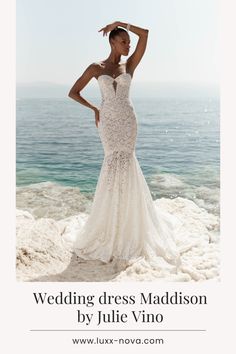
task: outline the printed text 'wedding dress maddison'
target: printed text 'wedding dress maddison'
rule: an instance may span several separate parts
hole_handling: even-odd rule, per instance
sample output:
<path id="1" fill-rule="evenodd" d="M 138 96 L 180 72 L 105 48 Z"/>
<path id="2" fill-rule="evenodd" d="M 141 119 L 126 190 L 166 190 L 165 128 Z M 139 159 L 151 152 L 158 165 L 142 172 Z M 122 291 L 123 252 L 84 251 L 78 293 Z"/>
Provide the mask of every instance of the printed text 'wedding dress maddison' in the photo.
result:
<path id="1" fill-rule="evenodd" d="M 166 264 L 176 265 L 180 263 L 179 253 L 174 239 L 175 219 L 172 215 L 156 208 L 152 199 L 151 194 L 135 154 L 135 147 L 137 132 L 137 126 L 136 115 L 132 103 L 129 98 L 129 91 L 132 78 L 129 73 L 123 73 L 114 79 L 109 75 L 103 74 L 98 77 L 98 81 L 102 96 L 102 101 L 100 109 L 100 121 L 98 125 L 98 131 L 101 139 L 105 154 L 98 181 L 90 214 L 84 225 L 75 236 L 73 244 L 73 249 L 78 256 L 87 260 L 100 260 L 107 263 L 115 259 L 127 261 L 143 258 L 147 260 L 160 260 Z"/>

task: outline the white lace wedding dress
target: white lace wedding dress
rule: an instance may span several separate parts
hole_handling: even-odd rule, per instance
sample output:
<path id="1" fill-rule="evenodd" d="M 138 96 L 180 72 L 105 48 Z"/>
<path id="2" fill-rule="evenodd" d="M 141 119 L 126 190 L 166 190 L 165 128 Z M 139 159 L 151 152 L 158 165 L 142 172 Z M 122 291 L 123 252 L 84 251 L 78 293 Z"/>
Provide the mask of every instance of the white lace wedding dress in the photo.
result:
<path id="1" fill-rule="evenodd" d="M 163 262 L 174 267 L 180 263 L 180 257 L 175 241 L 175 227 L 179 221 L 174 216 L 157 208 L 152 199 L 151 194 L 135 154 L 135 147 L 137 132 L 137 123 L 134 108 L 129 98 L 129 91 L 132 78 L 129 73 L 123 73 L 114 79 L 109 75 L 103 74 L 98 77 L 98 81 L 102 96 L 100 111 L 100 119 L 98 130 L 105 154 L 98 181 L 90 214 L 85 224 L 75 236 L 73 247 L 76 254 L 81 258 L 88 260 L 100 260 L 107 263 L 116 259 L 131 262 L 141 258 L 159 265 Z"/>

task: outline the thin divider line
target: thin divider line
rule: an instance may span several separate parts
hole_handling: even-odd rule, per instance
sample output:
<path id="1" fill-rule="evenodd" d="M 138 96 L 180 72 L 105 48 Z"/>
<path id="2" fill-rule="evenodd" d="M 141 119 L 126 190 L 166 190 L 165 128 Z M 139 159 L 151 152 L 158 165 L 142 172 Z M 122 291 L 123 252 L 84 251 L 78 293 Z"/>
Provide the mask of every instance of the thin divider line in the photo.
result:
<path id="1" fill-rule="evenodd" d="M 29 330 L 33 332 L 54 331 L 61 331 L 59 332 L 68 331 L 72 331 L 87 332 L 91 332 L 95 331 L 96 332 L 103 331 L 107 332 L 116 331 L 137 331 L 146 332 L 144 331 L 151 332 L 163 331 L 176 332 L 206 332 L 206 329 L 87 329 L 89 330 L 83 329 L 31 329 Z"/>

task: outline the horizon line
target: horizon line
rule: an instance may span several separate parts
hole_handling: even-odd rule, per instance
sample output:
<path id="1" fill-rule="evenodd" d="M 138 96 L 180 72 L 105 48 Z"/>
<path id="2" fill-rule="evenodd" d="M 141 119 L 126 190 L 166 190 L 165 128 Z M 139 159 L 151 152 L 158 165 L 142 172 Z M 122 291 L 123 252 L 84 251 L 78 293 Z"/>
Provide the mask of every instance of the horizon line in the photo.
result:
<path id="1" fill-rule="evenodd" d="M 220 86 L 220 82 L 218 81 L 189 81 L 191 80 L 187 81 L 142 81 L 138 80 L 140 81 L 136 81 L 136 83 L 157 84 L 196 84 L 213 85 Z M 44 84 L 56 85 L 59 86 L 71 85 L 74 83 L 61 83 L 49 81 L 41 81 L 37 80 L 39 81 L 27 81 L 15 82 L 16 85 Z M 95 80 L 97 79 L 95 78 L 94 78 Z M 90 80 L 89 84 L 91 82 Z"/>

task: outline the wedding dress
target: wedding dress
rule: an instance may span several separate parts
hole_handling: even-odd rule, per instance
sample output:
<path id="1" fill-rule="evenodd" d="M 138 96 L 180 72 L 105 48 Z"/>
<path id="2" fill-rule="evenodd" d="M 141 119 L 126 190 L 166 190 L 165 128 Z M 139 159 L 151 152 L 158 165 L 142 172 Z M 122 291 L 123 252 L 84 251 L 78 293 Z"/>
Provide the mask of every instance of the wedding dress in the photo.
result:
<path id="1" fill-rule="evenodd" d="M 104 158 L 97 184 L 90 215 L 84 225 L 75 236 L 73 247 L 74 251 L 80 258 L 88 260 L 100 260 L 107 263 L 115 259 L 129 261 L 140 259 L 160 261 L 161 260 L 168 264 L 176 266 L 180 263 L 180 256 L 174 238 L 175 228 L 178 223 L 177 219 L 169 213 L 163 211 L 154 204 L 151 194 L 135 154 L 135 147 L 137 132 L 137 123 L 135 110 L 129 96 L 129 91 L 132 78 L 129 73 L 123 73 L 114 78 L 106 74 L 99 75 L 98 82 L 102 96 L 100 111 L 100 120 L 98 124 L 98 130 L 104 151 Z"/>

